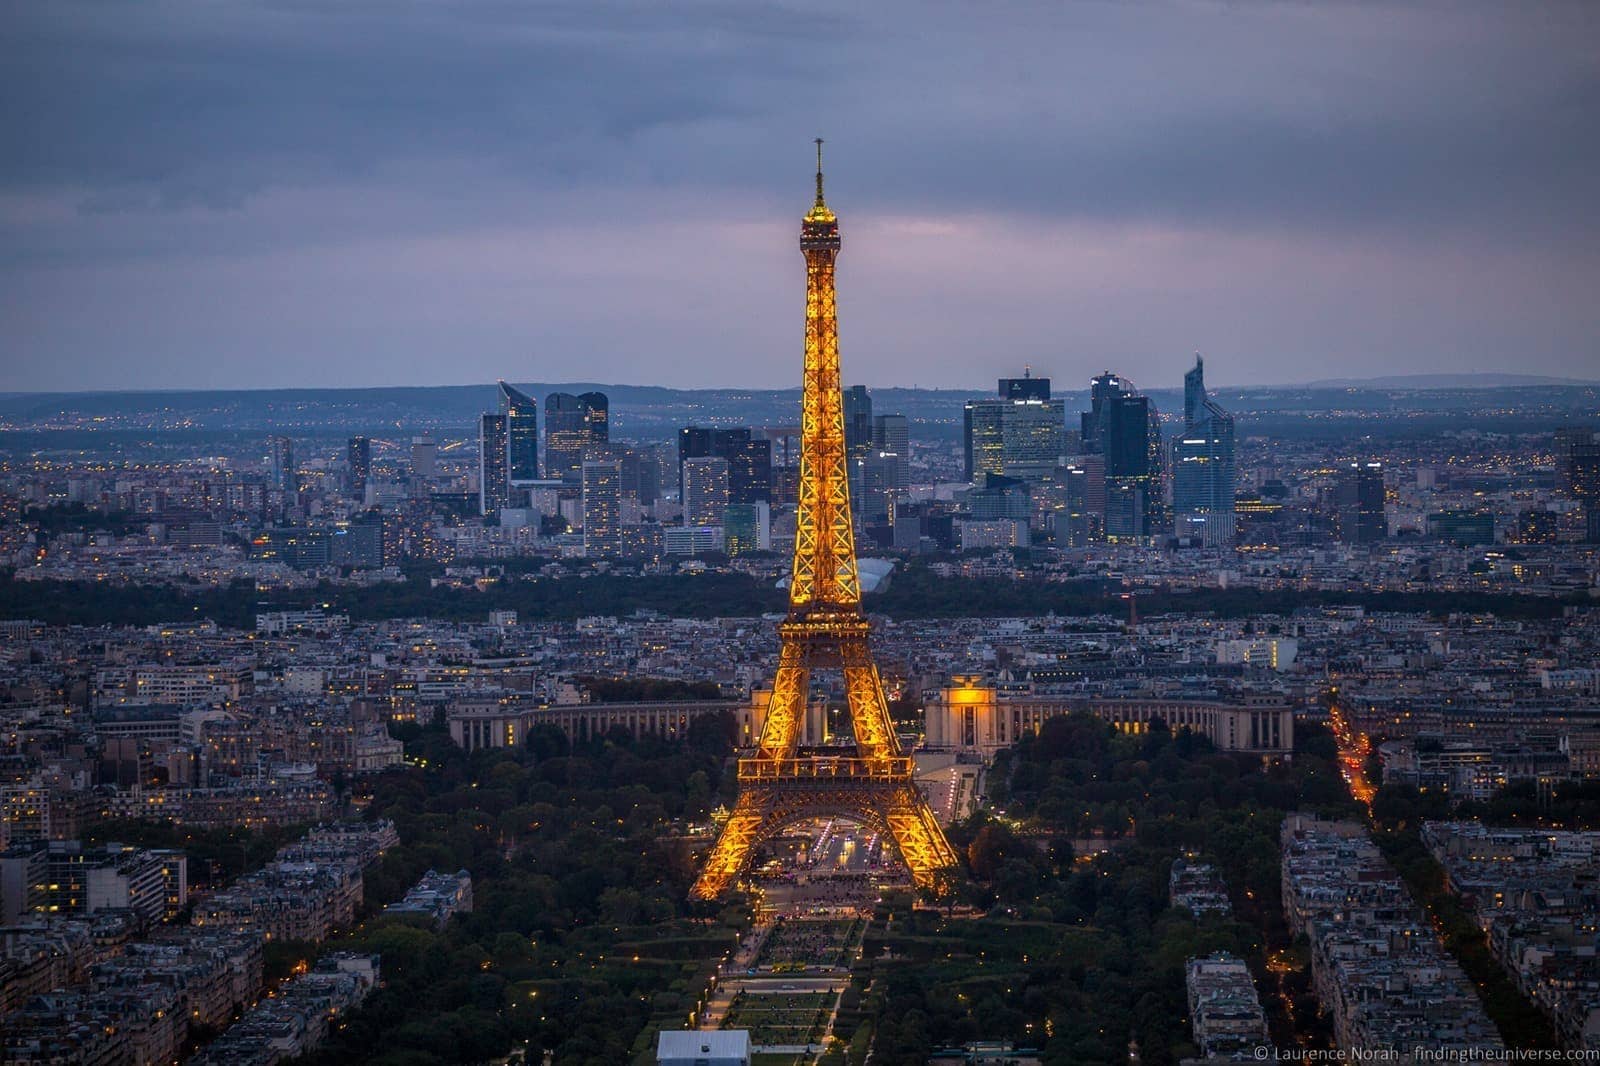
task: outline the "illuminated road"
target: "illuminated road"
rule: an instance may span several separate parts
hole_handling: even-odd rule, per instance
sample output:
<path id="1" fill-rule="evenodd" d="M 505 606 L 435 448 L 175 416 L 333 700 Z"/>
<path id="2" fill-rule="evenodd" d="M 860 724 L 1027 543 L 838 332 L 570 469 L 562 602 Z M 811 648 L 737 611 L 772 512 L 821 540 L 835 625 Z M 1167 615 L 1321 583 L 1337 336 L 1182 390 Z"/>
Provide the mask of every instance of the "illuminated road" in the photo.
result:
<path id="1" fill-rule="evenodd" d="M 1376 788 L 1366 777 L 1366 763 L 1373 750 L 1369 736 L 1353 726 L 1340 706 L 1336 703 L 1330 707 L 1330 723 L 1338 748 L 1341 773 L 1353 797 L 1370 811 L 1371 804 Z"/>

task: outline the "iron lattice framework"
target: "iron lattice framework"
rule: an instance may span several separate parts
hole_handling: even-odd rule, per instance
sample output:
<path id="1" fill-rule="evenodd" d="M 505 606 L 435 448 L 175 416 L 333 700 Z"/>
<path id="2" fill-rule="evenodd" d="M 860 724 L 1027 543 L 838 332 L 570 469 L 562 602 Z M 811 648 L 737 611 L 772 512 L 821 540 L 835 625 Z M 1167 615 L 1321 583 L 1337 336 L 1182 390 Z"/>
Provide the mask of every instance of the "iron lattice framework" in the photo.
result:
<path id="1" fill-rule="evenodd" d="M 719 898 L 745 871 L 757 847 L 789 825 L 808 818 L 838 816 L 856 820 L 894 840 L 918 887 L 940 889 L 939 873 L 958 861 L 913 777 L 912 760 L 902 754 L 890 720 L 880 677 L 869 647 L 870 626 L 862 613 L 850 504 L 835 304 L 834 264 L 840 247 L 838 221 L 824 201 L 819 139 L 815 203 L 803 222 L 800 244 L 807 266 L 807 302 L 802 414 L 802 442 L 796 539 L 787 619 L 779 625 L 780 659 L 756 757 L 738 761 L 739 798 L 691 893 L 699 899 Z M 798 741 L 814 669 L 838 669 L 843 678 L 857 748 L 853 757 L 801 752 Z"/>

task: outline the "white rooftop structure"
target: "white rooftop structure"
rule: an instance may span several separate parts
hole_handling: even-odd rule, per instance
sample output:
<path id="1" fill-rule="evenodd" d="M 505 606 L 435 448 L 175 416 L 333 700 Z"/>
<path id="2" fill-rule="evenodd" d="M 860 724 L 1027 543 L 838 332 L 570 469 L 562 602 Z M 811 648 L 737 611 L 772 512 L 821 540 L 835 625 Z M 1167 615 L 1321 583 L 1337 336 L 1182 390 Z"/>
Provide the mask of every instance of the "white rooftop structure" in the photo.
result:
<path id="1" fill-rule="evenodd" d="M 722 1030 L 718 1031 L 663 1031 L 658 1034 L 657 1066 L 749 1066 L 751 1059 L 750 1033 L 745 1030 Z"/>

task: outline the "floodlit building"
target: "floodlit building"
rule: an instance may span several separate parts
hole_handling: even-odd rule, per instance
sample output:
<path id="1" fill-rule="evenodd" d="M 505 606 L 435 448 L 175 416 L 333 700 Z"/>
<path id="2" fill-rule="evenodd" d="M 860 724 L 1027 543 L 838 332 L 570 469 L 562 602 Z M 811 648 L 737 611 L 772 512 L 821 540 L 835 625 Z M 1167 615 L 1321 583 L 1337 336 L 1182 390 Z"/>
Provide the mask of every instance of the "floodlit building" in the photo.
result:
<path id="1" fill-rule="evenodd" d="M 977 753 L 986 758 L 1018 741 L 1025 733 L 1036 733 L 1048 718 L 1077 713 L 1094 714 L 1123 732 L 1144 733 L 1158 720 L 1174 732 L 1185 727 L 1209 738 L 1218 749 L 1281 757 L 1293 751 L 1293 710 L 1270 697 L 1247 696 L 1238 703 L 1198 700 L 1093 698 L 1005 691 L 972 676 L 955 676 L 948 686 L 927 695 L 924 712 L 925 743 L 929 748 Z"/>

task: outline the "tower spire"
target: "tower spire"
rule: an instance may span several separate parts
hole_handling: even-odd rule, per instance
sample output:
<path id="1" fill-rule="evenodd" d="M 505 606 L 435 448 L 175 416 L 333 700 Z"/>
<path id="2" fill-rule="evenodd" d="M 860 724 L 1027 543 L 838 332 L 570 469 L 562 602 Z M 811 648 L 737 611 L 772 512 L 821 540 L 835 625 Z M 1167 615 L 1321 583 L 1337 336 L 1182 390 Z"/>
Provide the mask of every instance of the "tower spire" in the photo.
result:
<path id="1" fill-rule="evenodd" d="M 815 139 L 817 159 L 816 186 L 816 194 L 815 207 L 826 209 L 823 187 L 824 181 L 822 163 L 822 151 L 823 139 L 819 137 Z"/>
<path id="2" fill-rule="evenodd" d="M 837 219 L 826 204 L 824 197 L 824 183 L 822 165 L 822 152 L 823 138 L 815 138 L 817 157 L 816 186 L 816 194 L 813 207 L 806 216 L 806 222 L 834 223 Z"/>

